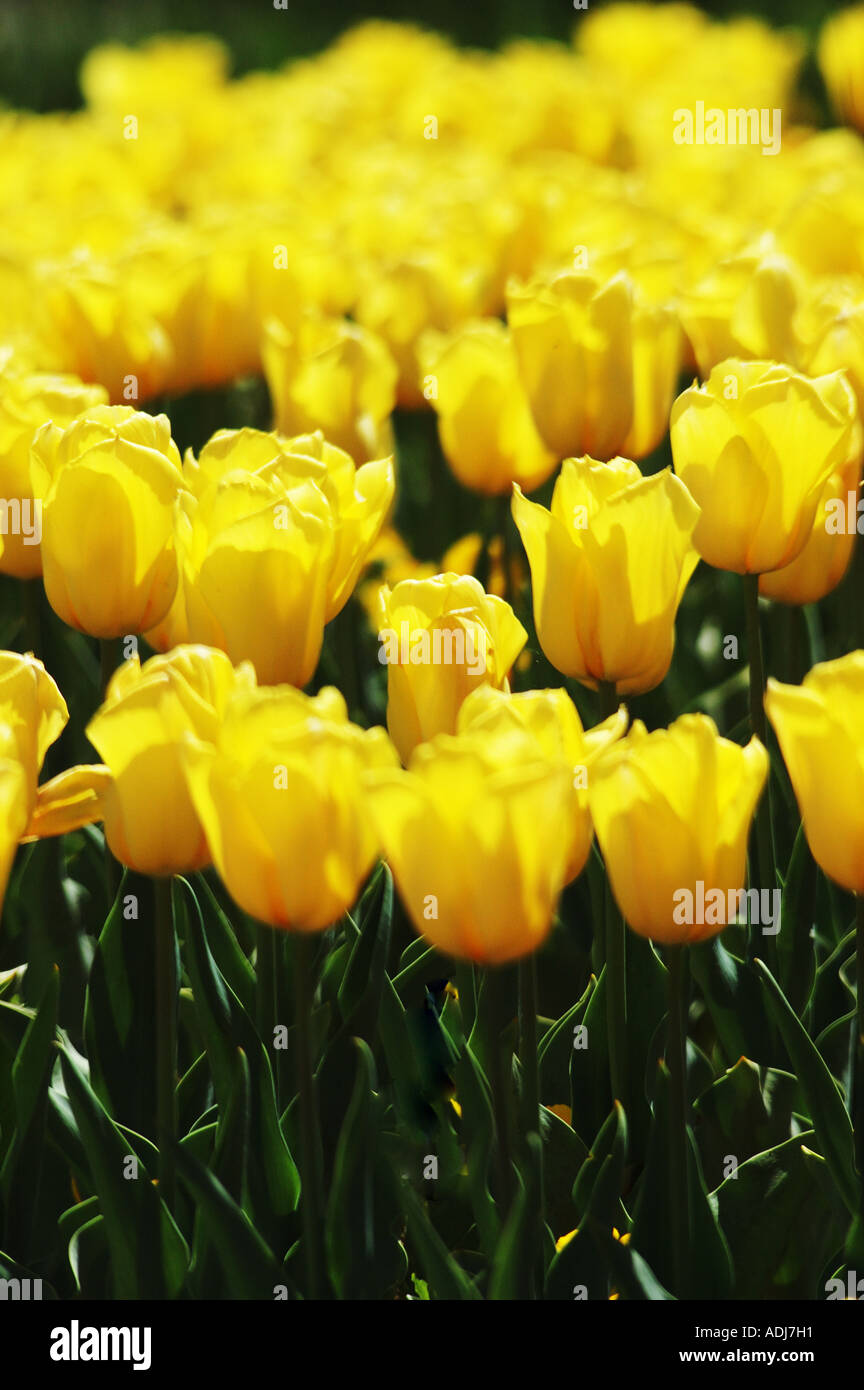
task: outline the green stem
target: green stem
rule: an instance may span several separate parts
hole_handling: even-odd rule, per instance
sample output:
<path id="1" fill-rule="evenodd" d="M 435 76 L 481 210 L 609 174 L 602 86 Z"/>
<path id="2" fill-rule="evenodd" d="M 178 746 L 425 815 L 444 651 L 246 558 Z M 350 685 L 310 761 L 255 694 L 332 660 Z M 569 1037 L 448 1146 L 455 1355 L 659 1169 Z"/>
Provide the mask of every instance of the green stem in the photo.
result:
<path id="1" fill-rule="evenodd" d="M 325 1265 L 324 1234 L 324 1204 L 322 1182 L 322 1148 L 316 1087 L 312 1056 L 310 1027 L 313 993 L 312 969 L 315 946 L 315 938 L 299 932 L 295 939 L 294 980 L 296 1061 L 301 1160 L 301 1208 L 304 1256 L 306 1271 L 306 1299 L 311 1300 L 323 1298 Z"/>
<path id="2" fill-rule="evenodd" d="M 176 1139 L 177 1121 L 176 1112 L 178 978 L 172 896 L 172 881 L 170 877 L 161 877 L 154 880 L 156 913 L 156 1013 L 157 1035 L 157 1124 L 159 1192 L 168 1209 L 173 1211 L 175 1188 L 173 1145 Z"/>
<path id="3" fill-rule="evenodd" d="M 99 640 L 100 656 L 100 699 L 104 701 L 108 685 L 112 676 L 120 663 L 122 644 L 122 638 L 103 638 Z"/>
<path id="4" fill-rule="evenodd" d="M 689 1199 L 687 1175 L 686 1026 L 687 946 L 672 946 L 667 953 L 668 987 L 668 1014 L 666 1059 L 669 1072 L 669 1188 L 674 1285 L 673 1291 L 678 1298 L 684 1296 L 688 1285 L 689 1263 Z"/>
<path id="5" fill-rule="evenodd" d="M 256 1014 L 259 1034 L 272 1065 L 277 1102 L 279 1098 L 278 1054 L 274 1052 L 274 1029 L 278 1019 L 277 971 L 277 930 L 259 922 L 256 928 Z"/>
<path id="6" fill-rule="evenodd" d="M 510 1110 L 512 1083 L 512 1057 L 503 1037 L 506 1010 L 506 994 L 509 972 L 500 967 L 484 968 L 479 1003 L 480 1018 L 483 1040 L 485 1069 L 490 1082 L 496 1133 L 496 1199 L 500 1204 L 504 1219 L 510 1209 L 514 1194 L 514 1186 Z"/>
<path id="7" fill-rule="evenodd" d="M 459 998 L 459 1005 L 466 1039 L 470 1038 L 475 1023 L 477 1007 L 476 1002 L 476 986 L 474 968 L 469 962 L 457 961 L 454 970 L 455 982 Z"/>
<path id="8" fill-rule="evenodd" d="M 519 1052 L 522 1080 L 522 1122 L 525 1135 L 535 1134 L 541 1139 L 539 1076 L 537 1037 L 537 982 L 536 959 L 533 954 L 519 961 Z M 530 1298 L 534 1298 L 543 1278 L 542 1245 L 545 1216 L 543 1154 L 542 1143 L 536 1149 L 529 1145 L 527 1161 L 537 1167 L 536 1178 L 537 1207 L 534 1213 L 534 1240 L 532 1266 L 528 1284 Z"/>
<path id="9" fill-rule="evenodd" d="M 24 621 L 24 637 L 27 648 L 38 658 L 44 660 L 43 639 L 44 641 L 41 605 L 43 582 L 41 578 L 21 581 L 22 604 Z"/>
<path id="10" fill-rule="evenodd" d="M 860 1219 L 864 1224 L 864 895 L 858 894 L 856 898 L 856 990 L 857 994 L 852 1099 L 852 1116 L 855 1141 L 855 1161 L 860 1180 Z"/>
<path id="11" fill-rule="evenodd" d="M 604 908 L 605 931 L 606 996 L 607 1041 L 613 1098 L 620 1102 L 625 1112 L 629 1114 L 628 1082 L 626 1060 L 627 1019 L 626 964 L 626 926 L 612 894 L 607 871 Z M 602 681 L 598 685 L 598 699 L 600 719 L 608 718 L 619 707 L 616 682 Z"/>
<path id="12" fill-rule="evenodd" d="M 759 575 L 744 575 L 749 669 L 749 701 L 751 730 L 767 750 L 767 726 L 764 707 L 765 675 L 758 604 L 759 596 Z M 771 891 L 776 890 L 777 882 L 772 827 L 771 809 L 770 772 L 769 779 L 755 814 L 755 823 L 758 867 L 757 874 L 759 888 Z M 771 965 L 776 954 L 776 944 L 773 937 L 765 935 L 762 939 L 762 950 Z M 751 928 L 749 942 L 751 955 L 757 953 L 755 934 Z"/>

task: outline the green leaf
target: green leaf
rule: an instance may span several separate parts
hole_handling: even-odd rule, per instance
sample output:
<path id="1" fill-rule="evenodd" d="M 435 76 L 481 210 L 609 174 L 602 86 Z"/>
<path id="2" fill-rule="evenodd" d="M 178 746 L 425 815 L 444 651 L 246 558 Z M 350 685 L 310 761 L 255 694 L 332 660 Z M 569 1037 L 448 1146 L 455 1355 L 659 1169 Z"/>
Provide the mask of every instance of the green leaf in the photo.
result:
<path id="1" fill-rule="evenodd" d="M 123 1177 L 130 1146 L 105 1111 L 69 1050 L 60 1052 L 63 1079 L 89 1165 L 109 1243 L 116 1296 L 121 1298 L 176 1297 L 182 1286 L 188 1262 L 188 1248 L 145 1171 L 132 1180 Z"/>
<path id="2" fill-rule="evenodd" d="M 790 1073 L 772 1069 L 761 1069 L 744 1057 L 728 1070 L 700 1097 L 695 1106 L 696 1135 L 710 1190 L 719 1185 L 726 1176 L 727 1159 L 731 1157 L 739 1164 L 755 1154 L 775 1146 L 790 1137 L 793 1110 L 800 1106 L 798 1081 Z"/>
<path id="3" fill-rule="evenodd" d="M 531 1299 L 538 1273 L 538 1262 L 540 1255 L 540 1230 L 539 1221 L 542 1163 L 542 1147 L 540 1137 L 534 1133 L 526 1135 L 527 1159 L 521 1166 L 522 1180 L 503 1228 L 492 1266 L 487 1297 L 489 1301 Z"/>
<path id="4" fill-rule="evenodd" d="M 815 977 L 815 959 L 811 931 L 815 913 L 819 873 L 818 867 L 809 850 L 802 823 L 797 833 L 784 884 L 781 908 L 781 929 L 776 940 L 779 981 L 794 1013 L 803 1016 L 812 991 Z"/>
<path id="5" fill-rule="evenodd" d="M 22 1254 L 29 1255 L 36 1214 L 39 1210 L 45 1148 L 44 1136 L 49 1082 L 56 1055 L 53 1046 L 56 1032 L 59 995 L 59 972 L 55 967 L 49 974 L 44 995 L 38 1010 L 29 1023 L 12 1066 L 10 1094 L 12 1115 L 7 1117 L 5 1133 L 0 1133 L 0 1154 L 4 1154 L 0 1172 L 0 1203 L 4 1217 L 3 1226 L 6 1242 Z"/>
<path id="6" fill-rule="evenodd" d="M 401 1198 L 411 1244 L 415 1252 L 432 1298 L 455 1301 L 480 1299 L 479 1291 L 453 1257 L 431 1223 L 423 1205 L 411 1186 L 406 1182 L 402 1184 Z"/>
<path id="7" fill-rule="evenodd" d="M 359 933 L 354 943 L 338 993 L 338 1002 L 340 1013 L 353 1034 L 374 1043 L 390 943 L 394 897 L 392 876 L 388 867 L 382 864 L 373 885 L 373 890 L 364 899 L 360 916 Z"/>
<path id="8" fill-rule="evenodd" d="M 764 995 L 770 1013 L 777 1025 L 800 1083 L 811 1122 L 842 1199 L 852 1214 L 857 1210 L 858 1184 L 854 1167 L 852 1126 L 837 1086 L 815 1046 L 789 1005 L 780 987 L 764 963 L 757 959 L 754 964 L 762 982 Z"/>

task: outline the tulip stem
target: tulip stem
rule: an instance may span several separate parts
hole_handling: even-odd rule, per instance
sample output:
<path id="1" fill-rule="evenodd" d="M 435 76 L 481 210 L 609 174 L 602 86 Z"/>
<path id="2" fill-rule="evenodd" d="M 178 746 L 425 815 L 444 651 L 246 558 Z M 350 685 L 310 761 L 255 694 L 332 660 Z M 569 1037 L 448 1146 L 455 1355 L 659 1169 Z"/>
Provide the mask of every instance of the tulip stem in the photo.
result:
<path id="1" fill-rule="evenodd" d="M 864 895 L 856 894 L 856 1012 L 853 1063 L 852 1117 L 855 1140 L 855 1159 L 860 1181 L 860 1220 L 864 1223 Z"/>
<path id="2" fill-rule="evenodd" d="M 542 1243 L 545 1220 L 544 1207 L 543 1156 L 540 1112 L 539 1070 L 537 1040 L 537 982 L 536 959 L 533 954 L 520 960 L 518 968 L 519 986 L 519 1052 L 522 1080 L 522 1113 L 525 1136 L 535 1132 L 541 1140 L 538 1153 L 529 1145 L 528 1162 L 536 1162 L 538 1167 L 537 1180 L 538 1203 L 535 1215 L 534 1244 L 531 1276 L 528 1282 L 531 1298 L 535 1297 L 538 1281 L 542 1279 Z"/>
<path id="3" fill-rule="evenodd" d="M 120 663 L 121 639 L 117 638 L 103 638 L 99 640 L 100 654 L 100 699 L 104 701 L 108 685 L 112 676 Z"/>
<path id="4" fill-rule="evenodd" d="M 669 1073 L 669 1190 L 674 1281 L 673 1291 L 678 1298 L 683 1297 L 688 1286 L 689 1246 L 689 1203 L 687 1145 L 686 1054 L 686 1032 L 687 946 L 671 946 L 667 954 L 668 1008 L 666 1060 Z"/>
<path id="5" fill-rule="evenodd" d="M 620 1102 L 626 1114 L 628 1110 L 626 1051 L 627 1020 L 626 965 L 626 926 L 611 891 L 607 871 L 604 902 L 607 1040 L 612 1098 Z M 598 697 L 600 720 L 606 719 L 616 711 L 618 704 L 616 682 L 601 680 L 598 684 Z"/>
<path id="6" fill-rule="evenodd" d="M 278 1019 L 277 970 L 277 930 L 260 922 L 256 930 L 256 1007 L 258 1030 L 266 1052 L 271 1061 L 277 1104 L 279 1099 L 278 1055 L 273 1052 L 274 1029 Z"/>
<path id="7" fill-rule="evenodd" d="M 173 1146 L 176 1140 L 177 1119 L 176 1111 L 177 1034 L 178 977 L 171 877 L 159 877 L 154 880 L 156 929 L 156 981 L 157 1069 L 157 1129 L 159 1193 L 169 1211 L 174 1209 L 175 1179 Z"/>
<path id="8" fill-rule="evenodd" d="M 41 604 L 42 578 L 21 581 L 22 602 L 24 625 L 24 645 L 38 658 L 44 660 L 43 647 L 43 634 Z"/>
<path id="9" fill-rule="evenodd" d="M 509 1213 L 514 1192 L 510 1111 L 510 1097 L 512 1081 L 512 1054 L 503 1036 L 506 1010 L 505 1001 L 510 975 L 503 967 L 489 967 L 484 970 L 478 1006 L 481 1022 L 485 1069 L 490 1083 L 496 1134 L 497 1189 L 495 1196 L 502 1209 L 504 1218 Z"/>
<path id="10" fill-rule="evenodd" d="M 759 615 L 759 575 L 744 575 L 749 672 L 749 699 L 751 731 L 768 750 L 767 725 L 764 707 L 765 675 Z M 759 887 L 764 890 L 774 891 L 777 885 L 771 814 L 770 772 L 768 784 L 756 810 L 755 819 Z M 765 949 L 769 957 L 773 952 L 774 938 L 768 937 Z M 749 940 L 751 952 L 756 953 L 752 927 Z"/>
<path id="11" fill-rule="evenodd" d="M 311 1048 L 312 970 L 315 943 L 313 937 L 298 932 L 295 939 L 294 965 L 294 987 L 295 1015 L 294 1022 L 301 1160 L 301 1209 L 304 1255 L 306 1271 L 306 1299 L 311 1300 L 322 1298 L 325 1263 L 324 1236 L 324 1205 L 322 1183 L 322 1149 L 316 1087 Z"/>

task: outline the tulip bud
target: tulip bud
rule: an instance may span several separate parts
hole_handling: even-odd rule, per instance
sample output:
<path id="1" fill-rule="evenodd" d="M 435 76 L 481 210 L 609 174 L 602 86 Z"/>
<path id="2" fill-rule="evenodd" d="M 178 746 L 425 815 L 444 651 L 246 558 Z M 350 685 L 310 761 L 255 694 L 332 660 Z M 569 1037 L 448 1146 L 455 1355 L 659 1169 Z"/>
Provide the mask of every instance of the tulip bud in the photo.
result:
<path id="1" fill-rule="evenodd" d="M 860 649 L 838 659 L 817 664 L 807 673 L 801 686 L 791 686 L 769 679 L 765 709 L 777 736 L 799 806 L 810 851 L 824 872 L 849 892 L 864 894 L 864 655 Z"/>
<path id="2" fill-rule="evenodd" d="M 601 680 L 615 683 L 619 693 L 644 692 L 659 684 L 670 666 L 674 645 L 674 622 L 680 600 L 699 559 L 691 539 L 700 512 L 684 485 L 669 469 L 643 479 L 635 463 L 619 457 L 606 464 L 588 458 L 564 460 L 549 510 L 524 498 L 517 486 L 512 509 L 531 566 L 535 627 L 545 655 L 557 669 L 594 689 Z"/>
<path id="3" fill-rule="evenodd" d="M 369 770 L 396 766 L 396 755 L 382 729 L 363 730 L 348 721 L 344 699 L 335 688 L 326 687 L 313 699 L 289 687 L 237 691 L 230 701 L 214 743 L 187 736 L 184 749 L 188 786 L 211 848 L 214 862 L 229 892 L 242 909 L 270 926 L 312 932 L 332 925 L 353 903 L 377 853 L 378 841 L 368 818 L 363 782 Z"/>
<path id="4" fill-rule="evenodd" d="M 418 744 L 442 732 L 455 733 L 460 706 L 468 694 L 482 684 L 509 689 L 508 674 L 528 636 L 507 602 L 486 593 L 476 578 L 447 573 L 425 580 L 405 580 L 391 590 L 385 585 L 379 591 L 379 660 L 388 667 L 387 729 L 404 763 Z"/>
<path id="5" fill-rule="evenodd" d="M 616 902 L 633 931 L 665 945 L 692 943 L 718 933 L 728 922 L 730 897 L 744 889 L 749 825 L 768 774 L 768 754 L 754 737 L 745 748 L 720 737 L 711 718 L 697 714 L 682 716 L 668 728 L 648 733 L 642 721 L 635 721 L 627 737 L 600 755 L 593 767 L 589 785 L 589 806 Z M 690 904 L 714 904 L 722 894 L 722 908 L 712 911 L 681 912 L 688 894 Z"/>
<path id="6" fill-rule="evenodd" d="M 702 558 L 716 567 L 740 573 L 761 573 L 784 568 L 801 553 L 813 529 L 817 508 L 832 472 L 843 468 L 859 446 L 856 401 L 845 376 L 839 372 L 811 379 L 783 365 L 732 360 L 717 364 L 706 383 L 692 386 L 676 399 L 671 415 L 671 441 L 676 470 L 702 510 L 693 537 Z"/>
<path id="7" fill-rule="evenodd" d="M 57 614 L 72 627 L 104 639 L 142 631 L 159 621 L 169 609 L 177 587 L 177 561 L 174 543 L 174 514 L 183 486 L 181 462 L 165 415 L 153 417 L 122 406 L 99 406 L 79 416 L 64 431 L 49 423 L 38 431 L 33 444 L 34 469 L 40 469 L 44 496 L 42 553 L 46 596 Z"/>

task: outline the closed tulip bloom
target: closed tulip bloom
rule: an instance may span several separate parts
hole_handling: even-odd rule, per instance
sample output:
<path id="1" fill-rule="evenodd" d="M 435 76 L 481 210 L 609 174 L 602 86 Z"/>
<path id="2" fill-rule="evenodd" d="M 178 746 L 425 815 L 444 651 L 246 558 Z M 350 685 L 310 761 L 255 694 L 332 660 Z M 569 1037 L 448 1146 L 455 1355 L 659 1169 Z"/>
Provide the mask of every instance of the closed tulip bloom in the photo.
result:
<path id="1" fill-rule="evenodd" d="M 604 461 L 622 452 L 640 458 L 653 450 L 665 434 L 681 358 L 681 330 L 673 309 L 641 303 L 628 274 L 622 271 L 605 282 L 589 271 L 569 271 L 524 285 L 513 283 L 508 290 L 508 321 L 521 378 L 540 435 L 555 457 L 589 454 Z"/>
<path id="2" fill-rule="evenodd" d="M 53 609 L 68 625 L 102 639 L 142 632 L 162 619 L 170 607 L 177 585 L 177 560 L 174 541 L 175 511 L 183 488 L 182 466 L 166 415 L 152 416 L 121 406 L 98 406 L 75 419 L 65 430 L 47 423 L 34 439 L 34 467 L 42 470 L 44 493 L 42 553 L 45 591 Z"/>
<path id="3" fill-rule="evenodd" d="M 379 660 L 388 668 L 387 728 L 404 763 L 417 745 L 439 733 L 456 733 L 458 712 L 467 695 L 482 684 L 509 690 L 508 675 L 528 636 L 507 602 L 487 593 L 475 577 L 447 573 L 423 580 L 404 580 L 392 590 L 386 585 L 379 590 Z"/>
<path id="4" fill-rule="evenodd" d="M 634 462 L 619 457 L 606 464 L 587 458 L 565 460 L 555 485 L 550 510 L 528 500 L 515 488 L 512 509 L 531 567 L 535 625 L 544 654 L 559 671 L 594 689 L 600 681 L 614 682 L 620 693 L 639 693 L 655 687 L 667 673 L 674 649 L 674 626 L 678 605 L 699 558 L 692 541 L 700 511 L 681 481 L 668 469 L 644 479 Z"/>
<path id="5" fill-rule="evenodd" d="M 553 473 L 558 457 L 548 449 L 540 438 L 517 372 L 516 361 L 506 328 L 497 320 L 479 320 L 466 325 L 450 334 L 427 338 L 424 353 L 425 379 L 435 386 L 429 397 L 437 415 L 442 450 L 456 478 L 465 486 L 486 495 L 508 494 L 514 481 L 531 493 Z"/>
<path id="6" fill-rule="evenodd" d="M 570 806 L 571 838 L 566 877 L 568 883 L 581 872 L 587 860 L 593 837 L 587 790 L 592 766 L 603 750 L 622 737 L 627 728 L 628 716 L 624 707 L 590 730 L 584 730 L 576 707 L 564 689 L 535 690 L 512 694 L 481 686 L 467 697 L 459 712 L 458 729 L 460 733 L 494 733 L 508 729 L 522 731 L 536 741 L 539 753 L 552 763 L 564 767 L 570 778 Z"/>
<path id="7" fill-rule="evenodd" d="M 768 752 L 754 737 L 745 748 L 720 737 L 712 720 L 702 714 L 683 715 L 668 728 L 648 733 L 641 721 L 635 721 L 627 737 L 599 757 L 589 777 L 589 806 L 616 902 L 629 925 L 639 934 L 666 945 L 693 943 L 718 933 L 728 921 L 727 912 L 698 911 L 698 904 L 712 901 L 708 895 L 723 894 L 724 909 L 731 894 L 744 889 L 749 826 L 768 773 Z M 691 921 L 685 921 L 683 893 L 691 895 Z"/>
<path id="8" fill-rule="evenodd" d="M 807 673 L 801 686 L 786 685 L 770 678 L 766 698 L 766 711 L 777 736 L 799 806 L 807 842 L 814 857 L 825 873 L 849 892 L 864 893 L 864 651 L 858 650 L 838 659 L 818 664 Z"/>
<path id="9" fill-rule="evenodd" d="M 213 860 L 230 894 L 243 910 L 270 926 L 311 932 L 331 926 L 352 905 L 377 853 L 378 839 L 370 821 L 364 793 L 364 779 L 371 770 L 396 766 L 396 755 L 383 729 L 363 730 L 348 721 L 344 698 L 330 686 L 312 698 L 288 686 L 235 692 L 229 704 L 214 744 L 189 736 L 185 742 L 186 771 L 191 794 L 211 847 Z"/>
<path id="10" fill-rule="evenodd" d="M 104 702 L 88 725 L 86 733 L 111 773 L 111 781 L 102 798 L 106 840 L 117 860 L 142 874 L 163 875 L 196 871 L 211 861 L 205 834 L 188 791 L 181 754 L 182 741 L 187 734 L 212 743 L 217 739 L 220 720 L 232 690 L 254 686 L 254 674 L 249 666 L 235 669 L 222 651 L 188 644 L 140 664 L 137 654 L 116 671 L 109 684 Z"/>
<path id="11" fill-rule="evenodd" d="M 854 551 L 857 529 L 846 524 L 849 494 L 857 500 L 861 466 L 857 453 L 843 470 L 832 473 L 824 487 L 817 508 L 812 531 L 799 555 L 787 567 L 759 575 L 759 593 L 763 596 L 786 604 L 801 605 L 819 601 L 837 586 L 846 574 Z M 839 502 L 845 522 L 840 530 L 836 528 L 834 515 Z"/>
<path id="12" fill-rule="evenodd" d="M 99 385 L 87 385 L 76 377 L 7 369 L 0 374 L 0 495 L 7 503 L 7 524 L 0 538 L 0 572 L 24 579 L 39 577 L 42 572 L 41 547 L 41 525 L 36 508 L 42 501 L 34 484 L 31 460 L 31 446 L 34 434 L 47 420 L 64 429 L 80 412 L 107 402 L 107 392 Z M 20 507 L 20 520 L 16 526 L 12 506 Z M 28 520 L 29 531 L 20 523 Z"/>
<path id="13" fill-rule="evenodd" d="M 715 366 L 706 384 L 692 386 L 676 399 L 671 415 L 671 443 L 676 470 L 702 510 L 693 539 L 702 557 L 714 566 L 746 575 L 782 569 L 800 554 L 812 532 L 817 509 L 830 475 L 845 465 L 859 447 L 856 399 L 842 372 L 810 379 L 781 364 L 729 360 Z"/>
<path id="14" fill-rule="evenodd" d="M 485 965 L 503 964 L 535 951 L 551 930 L 557 897 L 566 880 L 572 844 L 571 798 L 572 776 L 567 768 L 544 757 L 533 737 L 514 727 L 495 731 L 474 731 L 455 737 L 443 733 L 415 751 L 409 770 L 377 775 L 369 780 L 369 804 L 401 897 L 416 930 L 444 953 Z"/>
<path id="15" fill-rule="evenodd" d="M 235 661 L 250 659 L 261 682 L 303 685 L 312 677 L 320 653 L 324 627 L 346 603 L 390 509 L 394 485 L 392 458 L 378 460 L 356 468 L 349 455 L 325 442 L 320 433 L 289 439 L 252 429 L 217 432 L 195 460 L 186 460 L 191 491 L 178 520 L 178 543 L 182 558 L 182 589 L 189 640 L 220 647 Z"/>
<path id="16" fill-rule="evenodd" d="M 343 450 L 359 461 L 377 460 L 393 451 L 390 417 L 396 402 L 397 368 L 384 342 L 374 332 L 350 321 L 316 317 L 305 318 L 293 330 L 276 319 L 266 322 L 262 347 L 264 370 L 274 407 L 274 428 L 287 436 L 320 429 L 330 444 Z"/>

